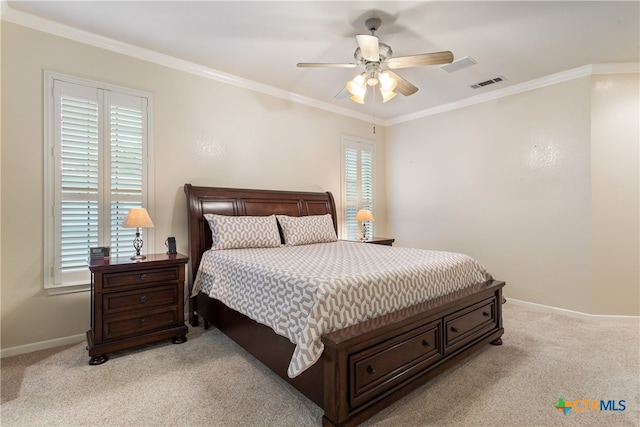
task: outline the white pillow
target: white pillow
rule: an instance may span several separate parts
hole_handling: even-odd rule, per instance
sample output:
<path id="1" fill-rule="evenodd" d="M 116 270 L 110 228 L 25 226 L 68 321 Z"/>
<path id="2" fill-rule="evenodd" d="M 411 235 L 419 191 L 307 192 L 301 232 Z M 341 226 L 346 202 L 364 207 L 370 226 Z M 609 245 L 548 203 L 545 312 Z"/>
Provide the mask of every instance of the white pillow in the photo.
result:
<path id="1" fill-rule="evenodd" d="M 338 241 L 335 231 L 331 214 L 324 215 L 315 215 L 296 217 L 281 215 L 277 215 L 278 222 L 280 223 L 284 239 L 285 245 L 291 246 Z"/>
<path id="2" fill-rule="evenodd" d="M 212 214 L 204 214 L 205 219 L 207 220 L 212 234 L 212 249 L 256 248 L 271 247 L 277 247 L 281 245 L 281 240 L 275 215 L 265 216 L 231 216 Z"/>

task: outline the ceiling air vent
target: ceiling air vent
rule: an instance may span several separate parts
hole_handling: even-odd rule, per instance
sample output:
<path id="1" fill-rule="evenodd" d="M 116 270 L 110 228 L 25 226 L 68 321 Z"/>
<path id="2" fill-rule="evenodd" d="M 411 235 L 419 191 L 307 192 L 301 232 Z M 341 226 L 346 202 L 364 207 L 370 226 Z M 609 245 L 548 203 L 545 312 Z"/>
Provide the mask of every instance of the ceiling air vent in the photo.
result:
<path id="1" fill-rule="evenodd" d="M 478 83 L 469 86 L 472 87 L 470 88 L 476 89 L 489 85 L 501 82 L 507 79 L 503 78 L 505 77 L 499 76 L 498 77 L 488 80 Z"/>
<path id="2" fill-rule="evenodd" d="M 472 58 L 468 56 L 462 58 L 445 65 L 440 66 L 439 68 L 449 73 L 457 71 L 471 66 L 476 64 L 476 61 Z"/>

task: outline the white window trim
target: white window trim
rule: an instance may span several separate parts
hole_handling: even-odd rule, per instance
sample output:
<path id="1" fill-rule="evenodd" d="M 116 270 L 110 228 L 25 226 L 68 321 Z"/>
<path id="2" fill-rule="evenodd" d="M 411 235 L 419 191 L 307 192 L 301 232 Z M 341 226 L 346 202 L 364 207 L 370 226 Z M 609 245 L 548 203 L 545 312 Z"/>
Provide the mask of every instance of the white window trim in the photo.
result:
<path id="1" fill-rule="evenodd" d="M 346 213 L 348 204 L 347 201 L 346 176 L 345 153 L 346 148 L 350 147 L 360 150 L 364 147 L 370 150 L 372 154 L 373 172 L 372 180 L 373 190 L 373 204 L 372 213 L 375 218 L 375 208 L 377 193 L 376 186 L 376 158 L 375 143 L 374 141 L 348 135 L 343 135 L 341 139 L 341 212 L 342 220 L 340 226 L 340 230 L 341 238 L 345 239 L 348 237 Z M 370 227 L 373 234 L 375 231 L 375 221 Z M 362 200 L 358 200 L 358 209 L 360 209 L 362 204 Z"/>
<path id="2" fill-rule="evenodd" d="M 44 204 L 44 287 L 50 295 L 70 293 L 90 290 L 90 283 L 73 283 L 58 285 L 54 284 L 55 242 L 55 220 L 54 215 L 55 193 L 52 188 L 52 178 L 56 170 L 54 153 L 56 125 L 54 118 L 54 81 L 59 80 L 79 85 L 83 85 L 128 95 L 142 97 L 147 99 L 147 133 L 146 156 L 146 175 L 147 191 L 143 198 L 143 202 L 151 218 L 155 218 L 155 190 L 154 186 L 155 180 L 153 132 L 153 99 L 152 94 L 145 92 L 69 75 L 45 70 L 44 75 L 43 107 L 44 117 Z M 144 235 L 145 248 L 155 248 L 155 236 L 154 229 L 146 229 Z"/>

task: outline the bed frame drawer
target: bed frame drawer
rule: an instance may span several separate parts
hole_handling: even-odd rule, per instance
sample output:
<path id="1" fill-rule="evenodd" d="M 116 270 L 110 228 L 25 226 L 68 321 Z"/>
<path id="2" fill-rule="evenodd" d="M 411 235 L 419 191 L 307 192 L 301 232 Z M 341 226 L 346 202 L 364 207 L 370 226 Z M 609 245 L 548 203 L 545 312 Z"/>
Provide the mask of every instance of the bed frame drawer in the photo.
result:
<path id="1" fill-rule="evenodd" d="M 350 370 L 352 377 L 350 395 L 350 403 L 352 407 L 356 407 L 409 378 L 443 355 L 441 339 L 442 322 L 438 320 L 409 331 L 386 341 L 359 352 L 350 357 Z"/>
<path id="2" fill-rule="evenodd" d="M 504 282 L 491 281 L 481 284 L 477 284 L 453 293 L 409 307 L 405 310 L 391 313 L 324 335 L 322 339 L 325 346 L 323 356 L 324 371 L 323 380 L 325 388 L 323 426 L 352 427 L 359 424 L 381 409 L 448 369 L 460 360 L 489 343 L 500 345 L 503 332 L 501 307 Z M 423 341 L 435 340 L 435 347 L 421 354 Z M 457 334 L 444 328 L 457 328 Z"/>
<path id="3" fill-rule="evenodd" d="M 497 302 L 495 298 L 491 298 L 473 305 L 444 318 L 445 332 L 445 346 L 446 352 L 452 351 L 460 347 L 473 340 L 477 337 L 489 331 L 497 328 L 497 321 L 496 310 Z"/>

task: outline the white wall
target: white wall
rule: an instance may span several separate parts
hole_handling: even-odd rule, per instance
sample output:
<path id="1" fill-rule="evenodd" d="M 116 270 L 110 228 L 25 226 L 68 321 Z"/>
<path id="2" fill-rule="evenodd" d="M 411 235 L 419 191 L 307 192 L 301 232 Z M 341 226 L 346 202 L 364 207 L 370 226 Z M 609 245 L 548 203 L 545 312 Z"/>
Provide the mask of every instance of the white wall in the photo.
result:
<path id="1" fill-rule="evenodd" d="M 154 224 L 155 246 L 144 250 L 164 252 L 165 237 L 175 235 L 180 253 L 187 253 L 187 223 L 184 184 L 311 191 L 331 191 L 340 203 L 340 165 L 341 135 L 346 134 L 377 141 L 377 153 L 384 153 L 384 131 L 372 136 L 371 124 L 214 81 L 29 29 L 10 23 L 2 22 L 2 194 L 1 348 L 5 349 L 83 334 L 89 327 L 89 292 L 52 296 L 43 290 L 43 70 L 51 70 L 149 92 L 154 96 L 155 190 Z M 384 158 L 379 156 L 377 181 L 379 201 L 376 210 L 380 217 L 376 225 L 384 234 Z"/>
<path id="2" fill-rule="evenodd" d="M 636 313 L 640 298 L 640 237 L 640 172 L 638 167 L 640 155 L 640 75 L 636 74 L 595 75 L 592 84 L 591 167 L 592 185 L 591 189 L 592 229 L 592 255 L 594 288 L 592 304 L 594 313 L 604 314 L 618 312 L 625 313 Z"/>
<path id="3" fill-rule="evenodd" d="M 592 109 L 592 78 L 585 77 L 392 126 L 387 129 L 387 176 L 389 231 L 400 245 L 456 251 L 470 254 L 482 262 L 496 278 L 507 282 L 505 295 L 516 299 L 588 313 L 638 315 L 638 180 L 638 85 L 636 77 L 624 87 L 629 91 L 622 105 L 635 104 L 635 121 L 627 118 L 609 138 L 622 138 L 611 162 L 601 160 L 599 150 L 592 151 L 592 114 L 606 114 L 617 98 L 611 95 Z M 596 171 L 604 192 L 611 198 L 614 192 L 629 202 L 615 204 L 622 212 L 614 216 L 608 211 L 609 201 L 605 198 L 592 200 L 592 171 Z M 607 237 L 616 241 L 612 246 L 624 250 L 623 257 L 600 259 L 604 242 L 597 234 L 617 220 L 616 233 Z M 632 181 L 626 185 L 617 187 L 604 179 L 610 174 L 622 174 Z M 601 281 L 604 270 L 618 281 L 614 292 Z M 614 123 L 606 122 L 594 130 L 605 131 Z M 592 230 L 592 215 L 603 215 Z M 615 81 L 619 78 L 612 74 L 609 79 Z M 594 306 L 594 298 L 601 301 Z"/>

